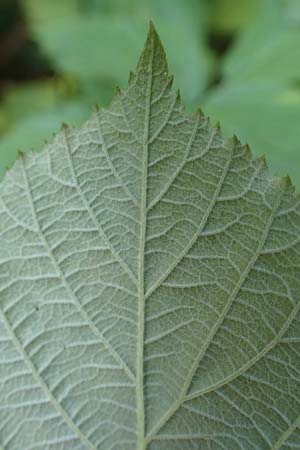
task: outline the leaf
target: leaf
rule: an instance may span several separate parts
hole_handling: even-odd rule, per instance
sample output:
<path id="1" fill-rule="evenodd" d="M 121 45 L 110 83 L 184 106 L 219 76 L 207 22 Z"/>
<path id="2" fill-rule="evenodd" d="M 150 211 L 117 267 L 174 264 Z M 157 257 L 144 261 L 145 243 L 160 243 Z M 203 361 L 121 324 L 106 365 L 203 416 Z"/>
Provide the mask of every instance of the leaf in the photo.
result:
<path id="1" fill-rule="evenodd" d="M 300 106 L 300 35 L 299 20 L 293 11 L 291 0 L 287 2 L 271 2 L 265 0 L 262 4 L 260 13 L 257 17 L 245 30 L 237 40 L 235 45 L 225 58 L 224 69 L 224 80 L 218 88 L 211 91 L 205 101 L 205 111 L 216 120 L 220 121 L 227 135 L 231 135 L 234 130 L 243 141 L 248 143 L 255 154 L 265 153 L 268 158 L 272 172 L 276 174 L 284 174 L 289 173 L 297 188 L 300 189 L 300 132 L 299 128 Z"/>
<path id="2" fill-rule="evenodd" d="M 0 185 L 0 446 L 5 450 L 53 449 L 176 450 L 285 450 L 299 447 L 300 427 L 300 298 L 300 223 L 299 198 L 295 198 L 289 180 L 271 178 L 262 159 L 254 160 L 249 151 L 235 139 L 227 140 L 199 113 L 189 118 L 183 110 L 178 94 L 172 90 L 163 48 L 152 26 L 135 74 L 131 75 L 128 89 L 118 94 L 108 110 L 99 110 L 79 131 L 65 127 L 41 153 L 30 153 L 20 157 Z"/>

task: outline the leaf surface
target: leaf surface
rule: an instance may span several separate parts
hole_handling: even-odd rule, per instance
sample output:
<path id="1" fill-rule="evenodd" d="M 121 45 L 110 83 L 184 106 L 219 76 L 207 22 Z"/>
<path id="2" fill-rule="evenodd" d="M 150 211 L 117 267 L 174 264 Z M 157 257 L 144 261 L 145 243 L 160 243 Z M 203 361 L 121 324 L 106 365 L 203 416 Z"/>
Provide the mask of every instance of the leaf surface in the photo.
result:
<path id="1" fill-rule="evenodd" d="M 300 402 L 300 242 L 300 207 L 288 179 L 274 179 L 269 175 L 263 159 L 254 160 L 249 151 L 235 139 L 225 140 L 200 112 L 190 117 L 183 111 L 178 93 L 172 91 L 164 50 L 152 26 L 143 53 L 126 91 L 118 93 L 109 109 L 97 111 L 79 131 L 65 127 L 41 153 L 29 153 L 19 158 L 0 186 L 0 450 L 146 450 L 283 450 L 299 448 Z"/>

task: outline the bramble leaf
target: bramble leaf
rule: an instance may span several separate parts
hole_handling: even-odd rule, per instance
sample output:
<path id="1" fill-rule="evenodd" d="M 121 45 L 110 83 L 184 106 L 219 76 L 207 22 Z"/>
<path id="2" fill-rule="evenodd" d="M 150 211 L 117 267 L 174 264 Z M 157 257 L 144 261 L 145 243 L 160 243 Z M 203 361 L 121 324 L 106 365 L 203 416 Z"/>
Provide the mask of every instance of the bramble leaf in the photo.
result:
<path id="1" fill-rule="evenodd" d="M 264 159 L 253 159 L 247 147 L 241 146 L 237 139 L 225 140 L 218 127 L 212 127 L 201 113 L 189 117 L 183 110 L 178 93 L 173 92 L 163 47 L 152 25 L 135 74 L 131 75 L 127 90 L 118 93 L 109 109 L 96 112 L 80 130 L 63 127 L 53 142 L 40 152 L 21 155 L 0 186 L 0 450 L 199 450 L 278 450 L 299 449 L 300 435 L 300 203 L 287 179 L 275 179 L 269 175 Z"/>

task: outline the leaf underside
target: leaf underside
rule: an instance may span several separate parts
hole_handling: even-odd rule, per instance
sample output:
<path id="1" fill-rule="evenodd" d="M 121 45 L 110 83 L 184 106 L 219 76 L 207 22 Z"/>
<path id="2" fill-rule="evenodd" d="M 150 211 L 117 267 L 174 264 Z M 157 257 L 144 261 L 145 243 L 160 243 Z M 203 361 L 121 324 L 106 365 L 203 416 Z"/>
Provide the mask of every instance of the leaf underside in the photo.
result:
<path id="1" fill-rule="evenodd" d="M 163 47 L 152 25 L 135 74 L 131 75 L 127 90 L 118 93 L 109 109 L 95 112 L 80 130 L 65 127 L 42 152 L 21 155 L 0 186 L 0 450 L 270 450 L 300 449 L 300 203 L 287 179 L 275 179 L 270 176 L 263 159 L 254 160 L 247 148 L 234 139 L 228 141 L 200 112 L 191 117 L 185 115 L 178 93 L 173 91 Z"/>

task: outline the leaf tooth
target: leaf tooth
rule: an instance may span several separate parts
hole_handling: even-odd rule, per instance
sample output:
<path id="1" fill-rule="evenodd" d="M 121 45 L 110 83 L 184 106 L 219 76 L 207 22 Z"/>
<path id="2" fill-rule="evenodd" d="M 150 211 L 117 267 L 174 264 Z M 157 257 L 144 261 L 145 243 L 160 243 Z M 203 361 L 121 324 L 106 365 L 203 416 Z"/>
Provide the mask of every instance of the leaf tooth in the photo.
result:
<path id="1" fill-rule="evenodd" d="M 135 77 L 135 76 L 134 72 L 130 70 L 129 73 L 128 82 L 129 84 L 132 83 Z"/>
<path id="2" fill-rule="evenodd" d="M 295 187 L 290 176 L 288 175 L 286 175 L 280 178 L 282 178 L 282 181 L 285 185 L 287 190 L 291 192 L 293 195 L 295 192 Z"/>
<path id="3" fill-rule="evenodd" d="M 207 116 L 203 115 L 203 117 L 206 121 L 206 125 L 208 129 L 211 128 L 212 125 L 210 116 Z"/>
<path id="4" fill-rule="evenodd" d="M 115 87 L 115 96 L 120 96 L 122 93 L 121 89 L 117 84 Z"/>
<path id="5" fill-rule="evenodd" d="M 237 147 L 241 146 L 241 143 L 235 134 L 232 137 L 224 141 L 227 143 L 228 143 L 229 147 L 233 147 L 233 149 L 237 148 Z M 222 136 L 221 130 L 217 128 L 217 132 Z"/>
<path id="6" fill-rule="evenodd" d="M 196 110 L 195 115 L 201 119 L 206 119 L 205 114 L 204 114 L 202 109 L 199 106 Z"/>
<path id="7" fill-rule="evenodd" d="M 241 144 L 241 143 L 236 134 L 234 134 L 231 139 L 234 146 L 242 145 Z"/>
<path id="8" fill-rule="evenodd" d="M 267 155 L 263 154 L 262 155 L 256 158 L 255 161 L 256 162 L 264 168 L 268 168 L 267 159 L 266 161 L 266 156 Z"/>
<path id="9" fill-rule="evenodd" d="M 215 128 L 219 131 L 217 132 L 221 132 L 221 126 L 220 121 L 217 121 L 215 125 L 214 124 L 214 128 Z"/>
<path id="10" fill-rule="evenodd" d="M 166 82 L 166 87 L 167 89 L 171 89 L 174 83 L 174 75 L 172 74 L 170 75 L 168 75 L 167 84 Z M 177 89 L 176 92 L 176 94 L 178 90 L 179 92 L 179 89 Z"/>
<path id="11" fill-rule="evenodd" d="M 286 175 L 282 177 L 285 179 L 285 180 L 288 186 L 289 185 L 293 187 L 293 184 L 290 176 L 288 175 Z"/>
<path id="12" fill-rule="evenodd" d="M 62 128 L 60 128 L 62 132 L 64 132 L 70 129 L 70 127 L 67 123 L 63 122 L 62 121 L 61 127 Z M 55 139 L 55 134 L 53 136 Z"/>
<path id="13" fill-rule="evenodd" d="M 245 158 L 250 159 L 252 159 L 253 158 L 251 150 L 248 144 L 249 143 L 246 143 L 242 145 L 242 148 L 244 152 Z"/>
<path id="14" fill-rule="evenodd" d="M 281 191 L 286 191 L 292 194 L 291 187 L 288 183 L 287 177 L 277 176 L 273 176 L 271 179 L 271 184 L 274 190 Z"/>

